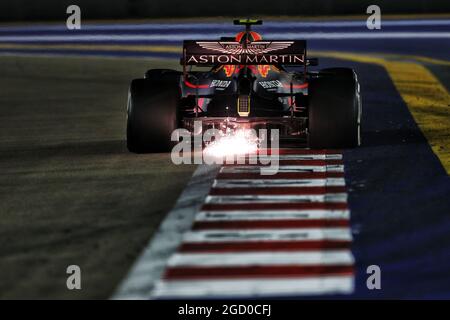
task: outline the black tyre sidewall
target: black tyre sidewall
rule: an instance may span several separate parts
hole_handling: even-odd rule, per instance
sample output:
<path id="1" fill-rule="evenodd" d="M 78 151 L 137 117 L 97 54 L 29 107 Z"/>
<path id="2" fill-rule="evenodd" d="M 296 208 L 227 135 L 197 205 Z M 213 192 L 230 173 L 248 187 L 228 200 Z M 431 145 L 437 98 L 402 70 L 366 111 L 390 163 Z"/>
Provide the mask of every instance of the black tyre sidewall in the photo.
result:
<path id="1" fill-rule="evenodd" d="M 360 128 L 361 102 L 359 92 L 359 86 L 355 73 L 350 69 L 340 68 L 324 69 L 324 74 L 317 79 L 311 79 L 309 87 L 309 132 L 308 139 L 310 147 L 315 149 L 320 148 L 351 148 L 360 145 Z"/>
<path id="2" fill-rule="evenodd" d="M 127 112 L 127 145 L 130 151 L 138 153 L 157 152 L 169 152 L 174 144 L 171 140 L 171 133 L 177 128 L 179 123 L 178 106 L 180 99 L 180 92 L 179 85 L 175 79 L 160 79 L 160 81 L 154 81 L 147 79 L 136 79 L 132 81 L 129 90 Z"/>

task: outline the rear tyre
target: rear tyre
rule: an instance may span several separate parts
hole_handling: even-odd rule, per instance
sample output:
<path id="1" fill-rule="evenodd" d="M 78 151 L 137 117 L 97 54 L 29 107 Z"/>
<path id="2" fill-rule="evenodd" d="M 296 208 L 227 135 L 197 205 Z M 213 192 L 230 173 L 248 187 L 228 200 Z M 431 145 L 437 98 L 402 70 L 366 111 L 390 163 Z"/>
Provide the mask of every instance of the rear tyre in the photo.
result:
<path id="1" fill-rule="evenodd" d="M 127 111 L 127 147 L 130 152 L 139 153 L 162 152 L 169 152 L 174 144 L 171 140 L 171 133 L 179 126 L 179 113 L 180 91 L 178 82 L 171 78 L 158 81 L 154 81 L 147 79 L 136 79 L 132 81 L 129 89 Z"/>
<path id="2" fill-rule="evenodd" d="M 362 108 L 358 82 L 356 74 L 352 69 L 346 68 L 330 68 L 321 70 L 317 79 L 312 79 L 309 84 L 309 103 L 308 114 L 309 118 L 308 139 L 309 147 L 314 149 L 323 148 L 351 148 L 359 146 L 361 142 L 360 129 L 360 123 Z"/>

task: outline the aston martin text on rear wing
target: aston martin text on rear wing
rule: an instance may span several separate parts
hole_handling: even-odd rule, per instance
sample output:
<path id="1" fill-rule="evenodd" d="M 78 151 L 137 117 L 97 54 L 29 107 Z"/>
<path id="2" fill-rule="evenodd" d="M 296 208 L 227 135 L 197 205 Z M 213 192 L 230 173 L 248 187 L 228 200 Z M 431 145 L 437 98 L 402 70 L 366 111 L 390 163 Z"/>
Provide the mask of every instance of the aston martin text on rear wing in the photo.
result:
<path id="1" fill-rule="evenodd" d="M 180 62 L 184 65 L 265 65 L 269 64 L 274 65 L 280 64 L 283 65 L 302 65 L 305 63 L 306 49 L 306 41 L 302 40 L 282 41 L 255 41 L 247 43 L 243 43 L 232 41 L 200 41 L 186 40 L 183 44 L 183 56 Z"/>

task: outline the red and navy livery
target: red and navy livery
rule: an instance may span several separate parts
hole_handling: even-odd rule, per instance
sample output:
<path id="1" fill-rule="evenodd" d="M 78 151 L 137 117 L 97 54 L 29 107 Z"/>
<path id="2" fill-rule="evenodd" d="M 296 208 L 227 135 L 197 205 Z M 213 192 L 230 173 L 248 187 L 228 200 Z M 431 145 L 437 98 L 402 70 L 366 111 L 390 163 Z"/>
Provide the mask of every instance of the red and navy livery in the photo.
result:
<path id="1" fill-rule="evenodd" d="M 232 37 L 224 37 L 216 41 L 206 40 L 184 40 L 181 61 L 182 71 L 163 69 L 147 70 L 144 79 L 136 79 L 131 82 L 128 102 L 127 143 L 130 151 L 137 152 L 168 151 L 174 143 L 170 138 L 174 128 L 184 128 L 194 134 L 194 121 L 201 121 L 203 131 L 209 128 L 256 128 L 279 129 L 281 138 L 295 140 L 300 144 L 307 143 L 310 148 L 331 148 L 354 147 L 360 144 L 361 101 L 356 73 L 350 68 L 332 68 L 311 72 L 307 67 L 317 65 L 319 60 L 307 58 L 306 40 L 267 40 L 251 29 L 252 25 L 262 25 L 262 20 L 234 20 L 235 25 L 245 25 L 245 30 Z"/>

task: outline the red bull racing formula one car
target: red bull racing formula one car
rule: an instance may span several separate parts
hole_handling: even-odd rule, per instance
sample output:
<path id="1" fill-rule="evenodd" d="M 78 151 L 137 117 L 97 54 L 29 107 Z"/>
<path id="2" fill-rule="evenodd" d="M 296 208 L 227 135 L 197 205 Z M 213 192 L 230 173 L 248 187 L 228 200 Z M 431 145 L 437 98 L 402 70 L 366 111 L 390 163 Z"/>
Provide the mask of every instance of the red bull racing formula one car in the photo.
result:
<path id="1" fill-rule="evenodd" d="M 127 110 L 127 146 L 130 151 L 139 153 L 169 151 L 174 143 L 171 139 L 172 131 L 178 128 L 184 128 L 194 134 L 194 121 L 202 121 L 202 131 L 209 128 L 221 128 L 225 124 L 234 128 L 253 128 L 278 129 L 281 139 L 293 139 L 312 148 L 336 148 L 355 147 L 360 144 L 361 101 L 357 76 L 353 69 L 345 68 L 330 68 L 308 73 L 307 66 L 318 65 L 318 60 L 307 57 L 305 40 L 280 41 L 263 39 L 260 34 L 251 30 L 251 26 L 263 24 L 261 20 L 235 20 L 234 24 L 245 25 L 245 31 L 239 32 L 236 37 L 210 41 L 192 40 L 184 41 L 181 62 L 184 71 L 164 69 L 153 69 L 146 71 L 144 79 L 134 79 L 130 85 Z M 206 71 L 193 70 L 199 67 L 208 67 Z"/>

